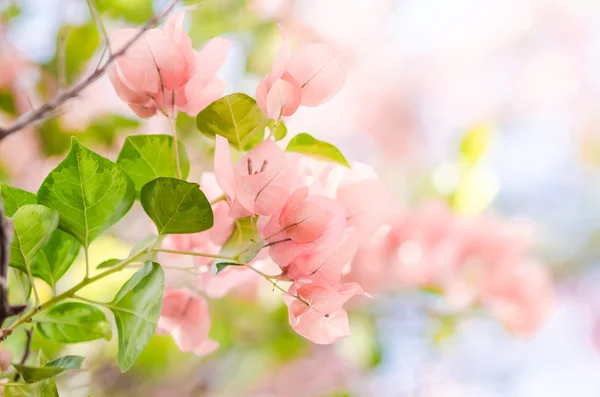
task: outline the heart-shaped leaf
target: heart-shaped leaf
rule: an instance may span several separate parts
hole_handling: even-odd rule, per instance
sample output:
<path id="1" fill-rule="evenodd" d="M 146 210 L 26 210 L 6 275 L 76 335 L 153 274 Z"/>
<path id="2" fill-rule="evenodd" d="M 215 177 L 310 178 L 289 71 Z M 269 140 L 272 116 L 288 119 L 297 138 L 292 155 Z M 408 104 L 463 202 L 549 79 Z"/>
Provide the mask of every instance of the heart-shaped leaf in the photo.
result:
<path id="1" fill-rule="evenodd" d="M 160 314 L 164 285 L 164 273 L 159 263 L 147 261 L 123 286 L 114 299 L 112 303 L 108 306 L 115 316 L 118 332 L 119 346 L 118 359 L 119 367 L 123 373 L 130 368 L 154 334 Z"/>
<path id="2" fill-rule="evenodd" d="M 184 181 L 174 178 L 161 177 L 149 182 L 142 188 L 140 200 L 145 211 L 153 221 L 157 227 L 159 234 L 187 234 L 200 232 L 211 228 L 214 222 L 212 208 L 206 197 L 197 184 Z"/>
<path id="3" fill-rule="evenodd" d="M 324 160 L 331 161 L 350 168 L 349 164 L 338 148 L 329 143 L 322 141 L 316 139 L 307 133 L 300 133 L 291 139 L 285 151 L 298 153 Z"/>
<path id="4" fill-rule="evenodd" d="M 168 135 L 137 135 L 127 137 L 118 158 L 116 163 L 128 174 L 135 184 L 136 190 L 138 193 L 145 184 L 158 177 L 177 177 L 177 167 L 174 157 L 173 138 Z M 189 173 L 190 166 L 188 157 L 185 148 L 182 142 L 178 142 L 178 148 L 182 177 L 186 179 Z"/>
<path id="5" fill-rule="evenodd" d="M 197 127 L 201 133 L 213 138 L 217 135 L 221 135 L 227 139 L 233 147 L 240 151 L 248 150 L 255 146 L 263 140 L 264 136 L 264 131 L 270 120 L 265 116 L 258 106 L 253 98 L 241 93 L 235 93 L 226 96 L 213 102 L 198 114 L 196 120 Z"/>
<path id="6" fill-rule="evenodd" d="M 113 162 L 95 153 L 84 146 L 75 138 L 73 138 L 70 152 L 66 157 L 45 179 L 38 192 L 38 199 L 40 203 L 57 210 L 60 214 L 60 227 L 72 234 L 81 242 L 86 249 L 92 241 L 125 215 L 131 207 L 135 199 L 135 185 L 123 170 Z"/>
<path id="7" fill-rule="evenodd" d="M 50 238 L 57 226 L 59 217 L 58 212 L 42 205 L 34 204 L 29 204 L 19 208 L 13 216 L 14 234 L 11 246 L 10 265 L 22 271 L 29 273 L 31 270 L 31 265 L 35 257 L 38 252 Z"/>
<path id="8" fill-rule="evenodd" d="M 68 355 L 51 361 L 40 367 L 36 367 L 16 364 L 12 364 L 22 376 L 26 383 L 33 383 L 54 377 L 61 373 L 71 369 L 79 369 L 84 359 L 84 357 L 72 355 Z"/>
<path id="9" fill-rule="evenodd" d="M 0 183 L 0 194 L 4 207 L 4 212 L 6 217 L 12 217 L 14 214 L 21 206 L 29 204 L 37 204 L 38 202 L 37 198 L 35 194 L 27 191 L 10 186 L 4 183 Z"/>
<path id="10" fill-rule="evenodd" d="M 96 307 L 89 304 L 77 302 L 66 302 L 53 307 L 45 313 L 42 317 L 36 318 L 36 327 L 39 333 L 51 340 L 61 343 L 76 343 L 94 340 L 102 338 L 110 341 L 112 334 L 112 328 L 103 311 Z"/>
<path id="11" fill-rule="evenodd" d="M 74 236 L 57 228 L 52 234 L 49 240 L 38 253 L 32 265 L 32 272 L 34 276 L 43 280 L 47 283 L 54 289 L 58 281 L 66 272 L 70 267 L 77 256 L 81 246 Z"/>

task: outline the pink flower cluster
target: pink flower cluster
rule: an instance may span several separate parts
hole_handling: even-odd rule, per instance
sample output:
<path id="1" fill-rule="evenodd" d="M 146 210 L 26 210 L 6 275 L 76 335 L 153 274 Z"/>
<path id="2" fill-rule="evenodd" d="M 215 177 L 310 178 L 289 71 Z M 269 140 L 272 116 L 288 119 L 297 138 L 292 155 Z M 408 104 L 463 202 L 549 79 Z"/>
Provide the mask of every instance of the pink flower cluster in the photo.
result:
<path id="1" fill-rule="evenodd" d="M 393 196 L 373 173 L 366 173 L 359 165 L 353 171 L 307 159 L 301 156 L 286 154 L 270 139 L 263 142 L 232 165 L 229 143 L 224 138 L 217 136 L 215 159 L 215 175 L 231 206 L 228 214 L 233 217 L 257 217 L 258 231 L 271 260 L 278 265 L 280 272 L 277 276 L 292 283 L 283 299 L 288 307 L 290 324 L 299 334 L 316 343 L 323 344 L 332 343 L 349 335 L 348 319 L 343 304 L 354 295 L 365 295 L 358 282 L 342 283 L 342 275 L 345 267 L 349 265 L 359 246 L 366 242 L 369 236 L 385 222 L 386 210 L 393 206 Z"/>
<path id="2" fill-rule="evenodd" d="M 554 297 L 551 274 L 547 268 L 528 255 L 531 243 L 531 228 L 529 224 L 517 221 L 507 221 L 491 216 L 472 218 L 457 217 L 442 203 L 430 203 L 411 213 L 399 214 L 394 222 L 381 228 L 368 245 L 361 247 L 353 261 L 350 272 L 346 277 L 346 281 L 360 280 L 366 290 L 372 293 L 395 289 L 402 285 L 431 288 L 441 291 L 454 309 L 458 310 L 484 305 L 512 332 L 520 336 L 529 336 L 535 333 L 546 319 L 554 304 Z"/>
<path id="3" fill-rule="evenodd" d="M 311 341 L 321 344 L 332 343 L 350 334 L 347 314 L 343 307 L 344 303 L 355 295 L 365 295 L 358 282 L 342 282 L 342 274 L 359 248 L 386 220 L 386 209 L 394 205 L 392 195 L 371 170 L 357 163 L 353 170 L 306 158 L 300 155 L 285 153 L 271 140 L 266 140 L 233 164 L 229 144 L 226 139 L 217 136 L 215 157 L 215 174 L 203 174 L 201 186 L 211 200 L 224 193 L 226 200 L 214 204 L 215 226 L 208 231 L 196 234 L 169 236 L 164 243 L 167 248 L 213 254 L 217 254 L 231 233 L 236 218 L 255 217 L 257 224 L 258 239 L 262 240 L 263 250 L 247 265 L 259 269 L 272 268 L 270 276 L 288 290 L 283 299 L 289 310 L 289 321 L 294 330 Z M 258 277 L 249 267 L 230 266 L 215 275 L 209 259 L 198 257 L 195 262 L 202 272 L 196 279 L 196 289 L 211 298 L 219 298 L 232 290 L 253 283 Z M 198 317 L 199 311 L 179 311 L 174 315 L 168 304 L 163 309 L 162 317 L 177 318 L 183 331 L 190 322 L 210 322 L 207 310 L 203 319 Z M 171 321 L 171 327 L 162 327 L 163 331 L 170 329 L 179 346 L 186 351 L 194 351 L 179 330 L 175 332 Z M 175 296 L 183 302 L 184 298 L 204 302 L 202 297 L 196 296 L 192 298 L 178 291 L 167 290 L 167 296 Z M 204 346 L 208 341 L 207 333 L 197 336 L 196 346 Z M 222 191 L 215 188 L 215 178 Z M 373 202 L 381 203 L 374 207 Z"/>
<path id="4" fill-rule="evenodd" d="M 127 50 L 124 56 L 119 57 L 109 68 L 107 73 L 118 96 L 139 116 L 143 118 L 151 117 L 158 111 L 165 113 L 178 109 L 194 116 L 212 102 L 221 96 L 225 88 L 224 81 L 216 74 L 226 58 L 230 43 L 227 39 L 217 38 L 210 41 L 198 52 L 194 51 L 190 38 L 183 30 L 185 13 L 179 13 L 169 18 L 163 28 L 149 30 Z M 113 49 L 118 50 L 138 33 L 136 29 L 129 28 L 114 31 L 110 38 Z"/>

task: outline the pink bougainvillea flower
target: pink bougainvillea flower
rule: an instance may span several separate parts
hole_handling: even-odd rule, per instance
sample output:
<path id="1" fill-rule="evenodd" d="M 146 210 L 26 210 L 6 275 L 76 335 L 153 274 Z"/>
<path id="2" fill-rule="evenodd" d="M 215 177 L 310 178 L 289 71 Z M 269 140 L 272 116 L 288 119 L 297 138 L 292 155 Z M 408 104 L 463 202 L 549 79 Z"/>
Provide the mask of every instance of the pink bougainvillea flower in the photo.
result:
<path id="1" fill-rule="evenodd" d="M 288 307 L 289 321 L 293 329 L 299 334 L 317 344 L 330 344 L 350 335 L 347 313 L 343 308 L 343 304 L 352 297 L 356 295 L 365 295 L 361 287 L 355 283 L 340 284 L 334 287 L 321 284 L 308 284 L 294 283 L 289 290 L 289 294 L 284 295 L 284 301 Z M 302 301 L 298 300 L 293 295 L 300 297 Z"/>
<path id="2" fill-rule="evenodd" d="M 272 260 L 282 267 L 286 267 L 297 257 L 318 251 L 323 251 L 335 248 L 344 237 L 346 226 L 346 212 L 343 206 L 334 200 L 323 196 L 309 195 L 308 187 L 302 187 L 292 193 L 279 214 L 272 216 L 261 232 L 264 238 L 272 244 L 269 249 Z"/>
<path id="3" fill-rule="evenodd" d="M 554 307 L 555 299 L 550 272 L 545 265 L 530 260 L 525 263 L 521 263 L 510 276 L 495 281 L 494 285 L 484 292 L 484 301 L 490 305 L 492 312 L 506 327 L 513 334 L 523 337 L 530 337 L 538 331 Z"/>
<path id="4" fill-rule="evenodd" d="M 292 53 L 288 44 L 285 31 L 280 27 L 284 42 L 274 60 L 271 73 L 258 83 L 256 94 L 257 104 L 265 114 L 274 119 L 290 116 L 295 113 L 300 105 L 309 106 L 318 106 L 330 99 L 340 90 L 345 81 L 345 72 L 340 63 L 335 50 L 329 45 L 322 43 L 307 45 L 299 48 Z"/>
<path id="5" fill-rule="evenodd" d="M 177 108 L 194 115 L 220 96 L 224 89 L 224 82 L 215 75 L 223 62 L 230 44 L 228 40 L 218 38 L 211 40 L 198 54 L 193 50 L 191 40 L 183 29 L 184 13 L 179 13 L 169 18 L 162 29 L 149 29 L 142 39 L 135 42 L 124 55 L 108 68 L 107 74 L 118 96 L 139 116 L 145 118 L 153 116 L 159 110 L 167 112 Z M 111 42 L 115 49 L 122 48 L 138 31 L 134 29 L 120 29 L 111 33 Z"/>
<path id="6" fill-rule="evenodd" d="M 228 141 L 217 134 L 216 141 L 214 167 L 217 181 L 225 193 L 230 204 L 230 216 L 237 218 L 258 214 L 268 216 L 280 211 L 286 201 L 291 190 L 298 181 L 296 168 L 293 163 L 287 159 L 284 153 L 273 141 L 268 139 L 264 141 L 249 152 L 233 165 Z"/>
<path id="7" fill-rule="evenodd" d="M 309 280 L 316 283 L 335 285 L 339 284 L 344 271 L 350 264 L 357 251 L 358 245 L 358 234 L 353 230 L 349 229 L 344 232 L 344 237 L 340 243 L 331 247 L 311 250 L 306 253 L 299 256 L 295 257 L 287 267 L 286 272 L 286 276 L 292 280 Z"/>
<path id="8" fill-rule="evenodd" d="M 366 179 L 361 181 L 353 183 L 340 187 L 337 191 L 337 200 L 346 208 L 348 225 L 354 227 L 356 231 L 359 243 L 366 243 L 371 237 L 396 211 L 396 205 L 394 197 L 391 192 L 380 179 Z"/>
<path id="9" fill-rule="evenodd" d="M 210 329 L 210 320 L 208 306 L 206 302 L 202 297 L 196 296 L 187 290 L 178 290 L 166 288 L 165 291 L 157 330 L 162 333 L 168 333 L 172 335 L 178 347 L 185 352 L 192 352 L 198 355 L 203 355 L 211 353 L 218 348 L 219 344 L 207 337 Z"/>

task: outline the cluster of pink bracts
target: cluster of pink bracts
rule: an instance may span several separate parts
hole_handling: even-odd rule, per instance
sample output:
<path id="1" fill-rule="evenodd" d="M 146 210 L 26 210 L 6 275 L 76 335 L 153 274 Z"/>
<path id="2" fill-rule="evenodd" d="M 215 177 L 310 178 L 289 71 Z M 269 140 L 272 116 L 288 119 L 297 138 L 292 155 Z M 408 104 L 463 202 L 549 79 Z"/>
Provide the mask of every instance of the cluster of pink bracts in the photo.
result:
<path id="1" fill-rule="evenodd" d="M 165 248 L 216 255 L 233 232 L 236 219 L 252 217 L 263 246 L 258 255 L 247 264 L 288 288 L 283 299 L 289 310 L 289 321 L 295 331 L 315 343 L 328 344 L 350 335 L 348 316 L 342 305 L 353 296 L 381 292 L 402 286 L 437 287 L 458 307 L 485 303 L 514 332 L 526 334 L 534 331 L 545 317 L 552 299 L 551 280 L 543 268 L 527 258 L 525 241 L 495 219 L 462 221 L 440 206 L 407 216 L 400 213 L 392 195 L 369 166 L 355 164 L 349 169 L 283 151 L 270 138 L 264 141 L 233 164 L 229 141 L 217 135 L 213 172 L 202 175 L 201 186 L 210 201 L 224 195 L 226 199 L 213 205 L 215 223 L 212 229 L 198 234 L 168 236 L 163 243 Z M 173 116 L 176 110 L 196 114 L 223 93 L 224 85 L 217 72 L 225 58 L 229 42 L 219 38 L 211 40 L 199 53 L 193 52 L 190 39 L 183 31 L 183 13 L 170 18 L 162 29 L 153 29 L 109 69 L 109 76 L 118 95 L 141 117 L 150 117 L 158 111 Z M 307 45 L 292 53 L 283 32 L 284 44 L 274 60 L 272 72 L 259 82 L 256 94 L 258 105 L 266 115 L 275 120 L 292 115 L 300 105 L 317 106 L 335 95 L 343 85 L 345 77 L 334 51 L 325 44 Z M 186 289 L 166 288 L 158 331 L 170 333 L 183 351 L 205 354 L 217 349 L 218 343 L 209 339 L 210 320 L 207 302 L 203 297 Z M 196 264 L 202 271 L 196 282 L 196 289 L 209 298 L 220 298 L 234 289 L 254 283 L 258 274 L 248 267 L 230 266 L 215 275 L 211 258 L 196 257 Z M 112 43 L 116 45 L 127 40 L 136 31 L 125 29 L 113 34 Z"/>
<path id="2" fill-rule="evenodd" d="M 265 140 L 233 165 L 229 145 L 224 138 L 218 136 L 215 157 L 215 174 L 205 173 L 200 184 L 210 200 L 224 193 L 227 200 L 214 204 L 215 226 L 210 230 L 199 234 L 170 236 L 165 241 L 167 248 L 217 254 L 233 230 L 235 218 L 252 216 L 257 218 L 257 230 L 266 247 L 248 264 L 271 274 L 290 288 L 283 298 L 289 309 L 290 324 L 298 333 L 316 343 L 325 344 L 334 342 L 350 334 L 347 315 L 342 305 L 354 295 L 365 295 L 358 282 L 344 282 L 343 275 L 357 252 L 385 222 L 394 203 L 392 194 L 368 167 L 356 164 L 353 170 L 313 160 L 297 154 L 284 153 L 272 140 Z M 168 319 L 177 318 L 181 327 L 199 332 L 208 321 L 208 312 L 203 303 L 205 318 L 201 318 L 194 313 L 184 311 L 188 301 L 204 302 L 202 297 L 180 291 L 167 291 L 167 298 L 176 295 L 180 306 L 164 307 L 160 327 L 173 333 L 181 348 L 188 351 L 202 350 L 208 341 L 206 330 L 194 346 L 184 345 L 180 329 L 162 326 L 162 318 Z M 197 264 L 207 270 L 197 278 L 196 287 L 209 297 L 221 297 L 234 288 L 253 281 L 256 275 L 251 269 L 240 267 L 229 267 L 215 275 L 210 272 L 210 259 L 198 257 Z M 188 320 L 196 324 L 186 326 Z"/>

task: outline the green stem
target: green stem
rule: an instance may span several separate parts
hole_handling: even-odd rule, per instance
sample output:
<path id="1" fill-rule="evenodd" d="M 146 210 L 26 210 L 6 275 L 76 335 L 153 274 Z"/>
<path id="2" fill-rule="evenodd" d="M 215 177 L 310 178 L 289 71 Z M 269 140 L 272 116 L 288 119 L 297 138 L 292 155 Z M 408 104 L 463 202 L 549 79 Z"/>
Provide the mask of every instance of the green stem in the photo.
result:
<path id="1" fill-rule="evenodd" d="M 211 201 L 210 200 L 210 204 L 211 206 L 221 201 L 225 201 L 226 200 L 226 196 L 224 195 L 222 195 Z"/>
<path id="2" fill-rule="evenodd" d="M 229 260 L 233 261 L 238 262 L 236 258 L 234 257 L 219 255 L 215 255 L 195 252 L 166 249 L 156 249 L 156 248 L 152 250 L 156 252 L 161 252 L 175 254 L 192 256 L 196 256 L 216 259 L 220 259 Z"/>
<path id="3" fill-rule="evenodd" d="M 172 118 L 168 119 L 172 131 L 173 139 L 173 148 L 176 166 L 177 175 L 179 179 L 182 179 L 182 175 L 180 162 L 178 142 L 179 142 L 177 136 L 177 131 L 175 119 L 175 115 L 173 113 Z"/>
<path id="4" fill-rule="evenodd" d="M 0 332 L 0 339 L 2 340 L 9 336 L 16 328 L 25 323 L 30 321 L 36 314 L 66 299 L 73 298 L 76 292 L 93 283 L 107 276 L 125 269 L 128 265 L 151 250 L 151 249 L 155 242 L 153 242 L 136 253 L 125 259 L 116 266 L 94 276 L 89 278 L 85 278 L 79 283 L 70 289 L 35 307 L 29 312 L 20 318 L 8 327 Z"/>
<path id="5" fill-rule="evenodd" d="M 84 248 L 84 253 L 86 270 L 85 277 L 87 280 L 89 277 L 89 254 L 87 244 Z"/>

